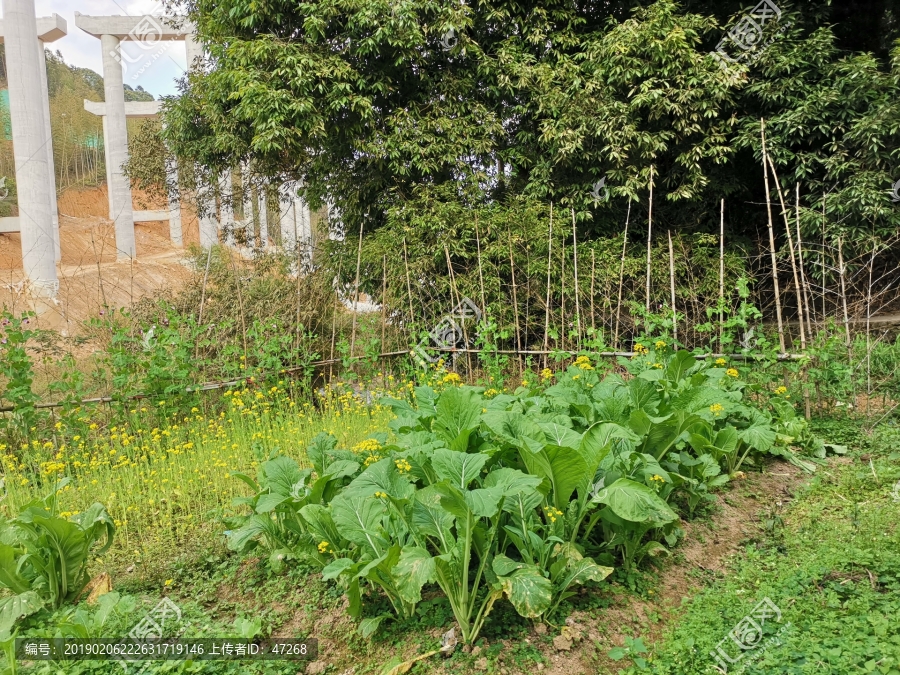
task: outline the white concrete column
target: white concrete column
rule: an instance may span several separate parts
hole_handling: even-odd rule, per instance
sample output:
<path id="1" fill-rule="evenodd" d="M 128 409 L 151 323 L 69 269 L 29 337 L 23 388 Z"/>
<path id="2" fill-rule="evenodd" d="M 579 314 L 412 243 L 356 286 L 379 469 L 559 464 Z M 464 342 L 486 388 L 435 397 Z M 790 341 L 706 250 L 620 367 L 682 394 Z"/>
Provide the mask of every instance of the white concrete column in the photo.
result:
<path id="1" fill-rule="evenodd" d="M 168 193 L 168 203 L 169 219 L 170 239 L 175 246 L 180 248 L 183 247 L 183 234 L 180 195 L 178 188 L 178 168 L 177 161 L 173 156 L 169 156 L 166 161 L 166 165 L 167 183 L 173 183 L 176 191 Z"/>
<path id="2" fill-rule="evenodd" d="M 269 247 L 268 222 L 267 224 L 268 216 L 267 210 L 268 206 L 268 202 L 264 188 L 259 191 L 258 200 L 259 222 L 259 233 L 260 247 L 266 251 Z"/>
<path id="3" fill-rule="evenodd" d="M 299 258 L 306 264 L 311 263 L 312 257 L 312 237 L 310 211 L 309 206 L 305 199 L 298 196 L 294 201 L 294 209 L 296 216 L 296 225 L 297 239 L 299 246 Z"/>
<path id="4" fill-rule="evenodd" d="M 109 216 L 109 220 L 114 220 L 114 216 L 112 192 L 111 163 L 109 152 L 109 137 L 107 129 L 107 119 L 105 114 L 101 117 L 102 123 L 106 179 L 108 198 Z"/>
<path id="5" fill-rule="evenodd" d="M 204 190 L 200 189 L 198 192 L 198 212 L 199 224 L 200 246 L 204 249 L 219 243 L 218 227 L 213 200 L 202 194 Z"/>
<path id="6" fill-rule="evenodd" d="M 220 189 L 220 226 L 224 233 L 223 240 L 228 246 L 235 247 L 235 239 L 234 235 L 235 225 L 235 221 L 233 205 L 233 190 L 231 172 L 229 169 L 219 183 Z"/>
<path id="7" fill-rule="evenodd" d="M 280 217 L 281 246 L 284 251 L 293 253 L 296 247 L 297 237 L 297 225 L 296 218 L 295 203 L 293 195 L 280 195 L 281 212 Z"/>
<path id="8" fill-rule="evenodd" d="M 247 246 L 251 249 L 257 247 L 255 220 L 253 210 L 254 201 L 252 191 L 245 171 L 242 176 L 242 186 L 243 210 L 244 218 L 243 218 L 245 237 Z"/>
<path id="9" fill-rule="evenodd" d="M 46 129 L 42 113 L 42 105 L 40 61 L 37 52 L 37 31 L 34 0 L 3 0 L 4 26 L 10 108 L 18 198 L 23 266 L 35 295 L 54 297 L 60 285 L 57 276 L 52 214 L 50 208 L 50 192 Z"/>
<path id="10" fill-rule="evenodd" d="M 111 215 L 115 222 L 115 231 L 117 252 L 120 259 L 136 257 L 136 251 L 132 197 L 130 183 L 122 168 L 128 158 L 128 142 L 125 107 L 123 75 L 121 63 L 119 38 L 113 35 L 101 35 L 101 43 L 105 96 L 106 130 L 109 143 L 108 154 L 109 161 L 108 172 L 110 179 L 109 187 L 112 207 Z"/>
<path id="11" fill-rule="evenodd" d="M 61 256 L 57 194 L 57 190 L 50 118 L 49 95 L 47 79 L 45 46 L 42 40 L 38 39 L 38 50 L 40 66 L 41 82 L 42 108 L 45 130 L 45 136 L 47 140 L 46 147 L 48 158 L 48 175 L 50 194 L 50 204 L 53 227 L 55 254 L 55 260 L 59 261 Z"/>
<path id="12" fill-rule="evenodd" d="M 197 57 L 202 56 L 203 52 L 203 47 L 201 43 L 195 41 L 193 33 L 188 33 L 185 37 L 186 62 L 188 71 L 190 71 L 193 64 Z"/>

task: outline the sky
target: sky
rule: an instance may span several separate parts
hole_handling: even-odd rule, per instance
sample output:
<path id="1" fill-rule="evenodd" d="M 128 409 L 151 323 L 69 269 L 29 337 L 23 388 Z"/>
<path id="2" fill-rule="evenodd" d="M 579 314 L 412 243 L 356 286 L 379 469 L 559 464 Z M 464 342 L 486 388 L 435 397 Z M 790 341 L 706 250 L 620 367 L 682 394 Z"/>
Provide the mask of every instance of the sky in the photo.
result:
<path id="1" fill-rule="evenodd" d="M 46 47 L 53 51 L 60 51 L 68 64 L 89 68 L 102 76 L 102 66 L 100 40 L 84 32 L 75 25 L 75 12 L 94 16 L 125 15 L 141 16 L 162 14 L 160 3 L 155 0 L 35 0 L 36 16 L 48 16 L 54 13 L 59 14 L 67 23 L 68 35 Z M 143 49 L 138 43 L 122 42 L 123 58 L 126 68 L 123 78 L 125 83 L 134 88 L 141 86 L 156 97 L 177 94 L 176 79 L 184 74 L 186 62 L 184 42 L 159 42 L 150 50 Z"/>

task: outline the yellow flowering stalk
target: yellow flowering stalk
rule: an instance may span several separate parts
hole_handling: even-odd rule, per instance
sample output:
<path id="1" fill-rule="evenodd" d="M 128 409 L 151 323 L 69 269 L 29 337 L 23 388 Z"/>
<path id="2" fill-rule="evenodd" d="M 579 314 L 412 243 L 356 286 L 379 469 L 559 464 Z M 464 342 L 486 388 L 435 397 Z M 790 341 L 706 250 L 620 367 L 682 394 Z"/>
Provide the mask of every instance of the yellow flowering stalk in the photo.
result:
<path id="1" fill-rule="evenodd" d="M 731 377 L 737 378 L 739 375 L 738 371 L 734 368 L 729 368 L 726 372 L 727 375 Z"/>
<path id="2" fill-rule="evenodd" d="M 724 408 L 721 404 L 717 403 L 710 405 L 710 410 L 715 416 L 719 416 L 720 414 L 724 409 Z"/>
<path id="3" fill-rule="evenodd" d="M 727 364 L 726 359 L 720 357 L 716 359 L 715 364 L 719 366 L 723 366 Z"/>

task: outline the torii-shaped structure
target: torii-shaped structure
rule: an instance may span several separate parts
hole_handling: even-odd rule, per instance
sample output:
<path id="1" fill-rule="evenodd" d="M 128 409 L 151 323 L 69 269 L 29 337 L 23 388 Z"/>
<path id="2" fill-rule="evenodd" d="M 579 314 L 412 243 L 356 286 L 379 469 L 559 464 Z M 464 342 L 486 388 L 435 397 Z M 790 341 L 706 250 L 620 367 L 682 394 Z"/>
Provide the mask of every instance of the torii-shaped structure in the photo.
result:
<path id="1" fill-rule="evenodd" d="M 5 44 L 10 102 L 10 112 L 15 160 L 19 213 L 18 218 L 0 218 L 0 232 L 21 232 L 23 268 L 35 294 L 54 297 L 59 285 L 55 263 L 60 259 L 59 226 L 56 199 L 56 188 L 50 125 L 44 44 L 56 41 L 67 34 L 67 22 L 56 13 L 49 17 L 35 18 L 34 0 L 3 0 L 4 17 L 0 22 L 0 41 Z"/>
<path id="2" fill-rule="evenodd" d="M 107 172 L 111 217 L 115 222 L 116 247 L 120 258 L 134 258 L 135 254 L 134 214 L 130 183 L 122 168 L 128 159 L 127 116 L 120 45 L 122 41 L 144 42 L 150 34 L 154 41 L 185 41 L 188 65 L 202 52 L 192 37 L 193 26 L 183 18 L 173 22 L 172 18 L 139 16 L 88 16 L 75 12 L 75 23 L 78 28 L 99 39 L 101 43 L 105 100 L 103 107 L 104 131 L 107 162 Z M 177 223 L 178 239 L 180 239 L 180 209 Z M 175 239 L 172 220 L 170 216 L 170 231 Z M 152 33 L 148 33 L 148 20 L 152 25 Z M 201 234 L 204 228 L 201 222 Z M 201 244 L 205 243 L 201 235 Z"/>

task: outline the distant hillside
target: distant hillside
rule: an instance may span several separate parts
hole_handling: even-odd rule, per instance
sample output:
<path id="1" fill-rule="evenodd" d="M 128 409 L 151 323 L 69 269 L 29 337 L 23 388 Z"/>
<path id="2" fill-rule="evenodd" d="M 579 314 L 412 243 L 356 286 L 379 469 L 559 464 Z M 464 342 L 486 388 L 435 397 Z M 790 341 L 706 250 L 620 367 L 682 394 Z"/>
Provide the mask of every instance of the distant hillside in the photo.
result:
<path id="1" fill-rule="evenodd" d="M 103 183 L 106 174 L 101 119 L 84 109 L 84 100 L 105 101 L 103 77 L 90 69 L 67 64 L 60 52 L 46 51 L 47 75 L 57 186 L 58 193 L 72 186 L 95 186 Z M 0 95 L 0 176 L 14 177 L 14 166 L 9 121 L 8 98 L 4 90 Z M 140 86 L 133 88 L 126 84 L 124 94 L 126 101 L 153 101 L 155 97 Z M 0 44 L 0 91 L 7 88 L 7 72 L 4 45 Z M 142 122 L 135 120 L 129 122 L 129 131 L 134 134 Z"/>

